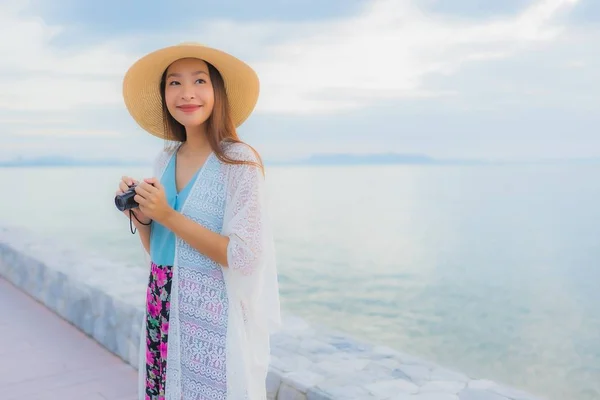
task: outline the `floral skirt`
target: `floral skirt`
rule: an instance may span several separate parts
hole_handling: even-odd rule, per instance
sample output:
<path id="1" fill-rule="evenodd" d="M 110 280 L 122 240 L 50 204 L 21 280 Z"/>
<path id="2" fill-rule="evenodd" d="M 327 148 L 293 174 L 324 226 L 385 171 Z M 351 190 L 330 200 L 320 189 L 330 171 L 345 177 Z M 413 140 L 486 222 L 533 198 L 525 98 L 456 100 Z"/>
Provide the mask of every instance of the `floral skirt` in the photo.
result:
<path id="1" fill-rule="evenodd" d="M 169 314 L 172 277 L 172 266 L 161 266 L 151 263 L 151 271 L 147 290 L 146 313 L 146 400 L 164 400 L 166 379 L 167 348 L 167 344 L 169 325 Z"/>

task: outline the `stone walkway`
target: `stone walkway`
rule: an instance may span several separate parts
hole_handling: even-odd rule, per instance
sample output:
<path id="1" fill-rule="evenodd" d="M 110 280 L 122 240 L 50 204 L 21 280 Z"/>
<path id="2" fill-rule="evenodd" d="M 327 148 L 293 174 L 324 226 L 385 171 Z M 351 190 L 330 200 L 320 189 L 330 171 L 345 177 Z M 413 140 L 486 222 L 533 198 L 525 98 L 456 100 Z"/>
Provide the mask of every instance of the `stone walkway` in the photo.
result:
<path id="1" fill-rule="evenodd" d="M 137 400 L 137 371 L 70 324 L 0 277 L 0 390 L 2 400 L 82 400 Z"/>

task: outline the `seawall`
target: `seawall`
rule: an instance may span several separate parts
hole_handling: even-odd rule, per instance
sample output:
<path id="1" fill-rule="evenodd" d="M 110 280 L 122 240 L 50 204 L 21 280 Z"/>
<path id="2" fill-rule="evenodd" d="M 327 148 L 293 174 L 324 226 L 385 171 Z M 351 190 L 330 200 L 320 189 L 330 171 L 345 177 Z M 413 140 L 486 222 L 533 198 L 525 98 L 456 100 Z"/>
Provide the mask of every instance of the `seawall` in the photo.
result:
<path id="1" fill-rule="evenodd" d="M 312 326 L 296 316 L 285 316 L 283 330 L 272 337 L 272 360 L 267 381 L 268 399 L 299 400 L 350 399 L 431 400 L 541 400 L 543 399 L 487 379 L 472 377 L 386 347 L 355 340 L 344 334 Z M 0 275 L 93 338 L 126 362 L 137 368 L 140 323 L 143 317 L 147 271 L 141 266 L 108 260 L 90 252 L 82 251 L 56 238 L 41 236 L 20 228 L 0 228 Z"/>

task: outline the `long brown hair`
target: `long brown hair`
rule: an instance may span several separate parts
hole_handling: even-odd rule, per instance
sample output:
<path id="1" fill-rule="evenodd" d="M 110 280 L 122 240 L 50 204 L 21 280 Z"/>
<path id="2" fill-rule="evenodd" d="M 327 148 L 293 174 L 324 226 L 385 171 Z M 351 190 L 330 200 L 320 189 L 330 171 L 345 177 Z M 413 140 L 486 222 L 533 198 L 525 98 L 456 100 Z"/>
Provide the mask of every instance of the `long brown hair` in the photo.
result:
<path id="1" fill-rule="evenodd" d="M 227 95 L 223 78 L 217 69 L 211 64 L 205 61 L 208 66 L 210 78 L 214 92 L 214 104 L 212 112 L 206 122 L 206 126 L 207 138 L 212 149 L 218 159 L 225 163 L 232 164 L 245 164 L 252 165 L 260 167 L 264 175 L 264 166 L 261 158 L 259 154 L 253 147 L 239 139 L 237 132 L 231 117 L 230 106 Z M 165 99 L 166 77 L 168 67 L 163 73 L 160 84 L 160 90 L 162 102 L 163 119 L 167 140 L 178 142 L 185 142 L 187 138 L 185 127 L 174 118 L 168 110 Z M 220 145 L 222 142 L 227 143 L 241 143 L 249 147 L 253 151 L 259 162 L 232 159 L 225 154 L 224 150 Z"/>

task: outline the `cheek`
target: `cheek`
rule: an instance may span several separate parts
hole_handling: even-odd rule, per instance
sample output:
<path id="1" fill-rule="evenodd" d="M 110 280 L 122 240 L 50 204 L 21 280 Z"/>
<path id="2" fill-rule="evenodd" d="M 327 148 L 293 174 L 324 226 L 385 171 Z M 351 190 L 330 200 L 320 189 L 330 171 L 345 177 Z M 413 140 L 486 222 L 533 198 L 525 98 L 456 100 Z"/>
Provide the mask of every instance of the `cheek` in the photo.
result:
<path id="1" fill-rule="evenodd" d="M 168 87 L 165 91 L 165 101 L 168 108 L 171 109 L 174 107 L 175 103 L 175 98 L 176 98 L 174 90 L 169 90 L 169 88 Z"/>
<path id="2" fill-rule="evenodd" d="M 214 105 L 214 93 L 212 89 L 212 88 L 209 90 L 204 91 L 203 96 L 204 103 L 208 108 L 212 109 Z"/>

